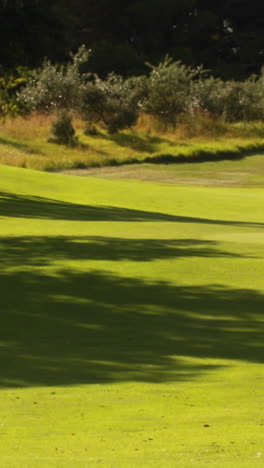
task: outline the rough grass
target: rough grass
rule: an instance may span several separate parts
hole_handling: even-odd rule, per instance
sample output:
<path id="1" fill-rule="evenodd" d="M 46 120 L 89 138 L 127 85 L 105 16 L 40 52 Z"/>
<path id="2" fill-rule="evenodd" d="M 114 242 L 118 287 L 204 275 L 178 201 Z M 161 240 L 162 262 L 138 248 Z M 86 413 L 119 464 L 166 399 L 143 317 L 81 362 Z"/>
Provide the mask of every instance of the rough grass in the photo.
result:
<path id="1" fill-rule="evenodd" d="M 140 179 L 140 180 L 193 185 L 222 186 L 241 186 L 264 187 L 264 156 L 261 154 L 257 154 L 246 157 L 241 160 L 228 160 L 213 162 L 204 162 L 199 164 L 193 163 L 171 164 L 146 164 L 146 163 L 130 165 L 124 165 L 117 167 L 112 167 L 64 170 L 63 172 L 67 174 L 83 176 L 93 176 L 105 178 L 111 178 Z"/>
<path id="2" fill-rule="evenodd" d="M 263 412 L 264 396 L 263 363 L 264 359 L 263 338 L 264 319 L 263 257 L 264 245 L 263 188 L 181 186 L 150 182 L 77 178 L 1 166 L 0 193 L 1 310 L 0 401 L 1 464 L 5 467 L 136 467 L 215 466 L 242 467 L 263 466 Z"/>
<path id="3" fill-rule="evenodd" d="M 151 130 L 149 122 L 140 121 L 137 128 L 132 131 L 124 131 L 114 135 L 109 135 L 101 129 L 95 137 L 83 135 L 84 124 L 76 119 L 75 124 L 80 143 L 74 149 L 48 142 L 51 124 L 54 116 L 35 115 L 28 118 L 19 118 L 5 122 L 1 125 L 0 140 L 0 163 L 20 167 L 51 171 L 66 169 L 101 167 L 140 163 L 173 163 L 213 161 L 241 159 L 255 153 L 264 151 L 264 127 L 262 123 L 229 125 L 204 119 L 187 124 L 183 124 L 174 132 L 163 133 Z"/>

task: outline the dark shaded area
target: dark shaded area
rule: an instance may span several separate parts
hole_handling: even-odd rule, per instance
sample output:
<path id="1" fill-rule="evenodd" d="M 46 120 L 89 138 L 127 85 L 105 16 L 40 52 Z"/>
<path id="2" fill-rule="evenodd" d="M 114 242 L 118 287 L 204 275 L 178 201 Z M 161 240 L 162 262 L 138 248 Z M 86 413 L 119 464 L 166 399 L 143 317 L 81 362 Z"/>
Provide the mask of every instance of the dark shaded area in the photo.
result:
<path id="1" fill-rule="evenodd" d="M 28 154 L 44 154 L 39 151 L 34 149 L 33 149 L 29 146 L 23 143 L 20 143 L 1 136 L 0 139 L 0 144 L 10 146 L 18 150 Z"/>
<path id="2" fill-rule="evenodd" d="M 216 74 L 228 78 L 242 78 L 260 70 L 263 64 L 264 41 L 263 37 L 264 17 L 264 6 L 262 0 L 226 0 L 222 2 L 218 0 L 100 0 L 47 0 L 43 1 L 29 0 L 1 0 L 0 5 L 0 50 L 1 62 L 4 68 L 20 65 L 36 66 L 47 56 L 53 60 L 64 61 L 70 50 L 75 50 L 83 43 L 94 51 L 88 64 L 89 70 L 104 76 L 113 70 L 120 74 L 128 75 L 145 73 L 146 69 L 145 62 L 150 61 L 157 64 L 167 53 L 177 60 L 181 60 L 195 67 L 202 64 Z"/>
<path id="3" fill-rule="evenodd" d="M 97 206 L 83 205 L 56 200 L 46 198 L 27 195 L 18 195 L 7 192 L 0 192 L 0 216 L 27 218 L 48 219 L 86 221 L 124 221 L 128 222 L 166 221 L 177 221 L 177 217 L 167 214 L 143 211 L 109 206 Z"/>
<path id="4" fill-rule="evenodd" d="M 143 138 L 138 135 L 134 134 L 117 133 L 112 135 L 107 136 L 106 134 L 101 134 L 104 138 L 108 137 L 109 139 L 113 141 L 117 144 L 122 147 L 126 147 L 131 148 L 137 151 L 141 152 L 156 153 L 156 144 L 166 143 L 167 145 L 174 146 L 174 143 L 167 139 L 161 137 L 155 136 L 147 136 Z"/>
<path id="5" fill-rule="evenodd" d="M 171 153 L 157 153 L 154 144 L 155 139 L 157 143 L 161 143 L 163 141 L 169 145 L 169 141 L 161 138 L 150 138 L 145 139 L 132 135 L 116 134 L 108 138 L 122 146 L 132 148 L 140 153 L 146 151 L 153 154 L 150 156 L 142 157 L 138 155 L 122 160 L 110 157 L 105 162 L 104 167 L 145 164 L 178 164 L 187 163 L 187 164 L 212 162 L 227 161 L 239 161 L 245 158 L 252 156 L 260 155 L 264 154 L 264 145 L 260 144 L 244 147 L 237 147 L 235 150 L 229 149 L 218 150 L 214 151 L 206 149 L 198 149 L 189 154 L 179 153 L 175 154 Z M 91 166 L 87 163 L 81 161 L 75 165 L 74 169 L 89 169 Z M 189 146 L 188 144 L 180 143 L 176 146 Z M 99 163 L 92 166 L 94 167 L 102 167 Z M 105 156 L 109 156 L 107 153 L 101 152 Z M 170 146 L 174 146 L 172 142 Z"/>
<path id="6" fill-rule="evenodd" d="M 0 276 L 0 388 L 36 386 L 86 384 L 125 381 L 163 382 L 170 381 L 189 380 L 218 367 L 204 361 L 186 361 L 181 357 L 238 360 L 260 363 L 264 363 L 264 295 L 254 290 L 233 289 L 214 284 L 203 286 L 185 286 L 175 283 L 151 281 L 119 275 L 97 269 L 87 270 L 85 264 L 79 263 L 79 270 L 75 270 L 73 265 L 60 268 L 56 261 L 90 260 L 150 262 L 159 259 L 175 260 L 180 257 L 221 258 L 237 257 L 237 262 L 243 262 L 244 257 L 222 250 L 216 242 L 193 239 L 172 240 L 152 239 L 132 239 L 97 237 L 58 237 L 52 236 L 0 238 L 1 271 Z M 1 210 L 12 216 L 53 219 L 142 220 L 154 219 L 169 220 L 166 215 L 122 209 L 81 206 L 34 197 L 22 197 L 2 193 Z M 249 226 L 250 223 L 234 223 L 179 217 L 171 217 L 173 221 L 204 222 Z M 49 273 L 43 269 L 51 266 Z"/>
<path id="7" fill-rule="evenodd" d="M 19 195 L 8 192 L 0 192 L 0 216 L 10 217 L 40 219 L 68 220 L 75 221 L 113 221 L 136 222 L 154 222 L 158 221 L 169 222 L 198 223 L 233 226 L 262 228 L 264 223 L 212 219 L 173 215 L 162 213 L 107 206 L 97 206 L 83 205 L 29 195 Z"/>
<path id="8" fill-rule="evenodd" d="M 179 154 L 175 155 L 171 154 L 158 154 L 145 158 L 143 162 L 153 164 L 167 164 L 188 163 L 192 163 L 215 162 L 229 160 L 241 160 L 247 157 L 252 156 L 258 154 L 264 154 L 264 145 L 260 145 L 254 146 L 250 147 L 241 147 L 236 150 L 227 150 L 229 149 L 218 150 L 214 153 L 207 150 L 200 149 L 189 155 L 183 154 Z"/>
<path id="9" fill-rule="evenodd" d="M 94 236 L 66 237 L 68 236 L 32 237 L 26 236 L 22 237 L 1 238 L 0 247 L 0 252 L 1 262 L 3 267 L 17 266 L 19 257 L 23 256 L 23 265 L 42 266 L 49 265 L 55 261 L 62 260 L 97 260 L 118 261 L 129 260 L 127 261 L 148 262 L 160 259 L 175 259 L 184 257 L 243 258 L 249 258 L 245 256 L 222 250 L 218 246 L 218 242 L 192 239 L 179 239 L 175 240 L 159 239 L 142 239 L 116 238 Z"/>
<path id="10" fill-rule="evenodd" d="M 128 381 L 158 382 L 191 379 L 216 367 L 207 363 L 187 363 L 180 356 L 194 358 L 216 358 L 264 363 L 263 327 L 264 296 L 253 290 L 228 289 L 218 285 L 198 286 L 177 286 L 164 282 L 150 282 L 118 276 L 101 271 L 78 272 L 62 270 L 50 276 L 25 269 L 24 271 L 10 271 L 0 275 L 1 289 L 0 303 L 1 325 L 0 386 L 5 387 L 14 387 L 38 385 L 65 385 Z M 17 265 L 27 261 L 24 250 L 17 255 Z"/>
<path id="11" fill-rule="evenodd" d="M 45 0 L 45 2 L 33 0 L 1 0 L 0 5 L 0 67 L 3 66 L 3 69 L 12 68 L 18 65 L 35 66 L 39 66 L 46 56 L 53 60 L 65 60 L 66 54 L 71 48 L 71 44 L 70 35 L 72 31 L 71 23 L 67 17 L 67 6 L 60 0 Z"/>
<path id="12" fill-rule="evenodd" d="M 197 163 L 208 162 L 215 162 L 227 160 L 241 160 L 247 157 L 259 154 L 264 154 L 264 145 L 262 144 L 253 145 L 245 147 L 238 147 L 234 150 L 226 149 L 218 150 L 214 152 L 207 149 L 198 149 L 191 154 L 187 154 L 157 153 L 157 144 L 164 143 L 169 146 L 175 147 L 175 143 L 165 138 L 150 135 L 144 137 L 134 134 L 117 133 L 112 135 L 108 135 L 98 131 L 98 135 L 102 138 L 109 139 L 122 147 L 132 148 L 135 151 L 153 153 L 153 155 L 144 158 L 143 160 L 136 157 L 131 157 L 129 160 L 121 161 L 111 159 L 111 165 L 140 164 L 140 163 L 159 164 Z M 177 147 L 186 147 L 192 145 L 185 143 L 177 143 Z"/>

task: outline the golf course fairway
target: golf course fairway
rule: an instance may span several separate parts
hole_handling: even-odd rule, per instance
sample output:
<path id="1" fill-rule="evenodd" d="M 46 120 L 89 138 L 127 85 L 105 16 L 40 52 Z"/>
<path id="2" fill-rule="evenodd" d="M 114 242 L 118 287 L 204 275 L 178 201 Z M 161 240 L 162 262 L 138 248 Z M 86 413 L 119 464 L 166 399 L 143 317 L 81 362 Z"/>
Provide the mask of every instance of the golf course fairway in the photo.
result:
<path id="1" fill-rule="evenodd" d="M 264 467 L 264 260 L 264 187 L 181 184 L 143 180 L 75 176 L 40 172 L 0 165 L 0 292 L 1 327 L 0 332 L 0 467 L 7 468 L 68 467 L 101 468 L 230 467 Z"/>

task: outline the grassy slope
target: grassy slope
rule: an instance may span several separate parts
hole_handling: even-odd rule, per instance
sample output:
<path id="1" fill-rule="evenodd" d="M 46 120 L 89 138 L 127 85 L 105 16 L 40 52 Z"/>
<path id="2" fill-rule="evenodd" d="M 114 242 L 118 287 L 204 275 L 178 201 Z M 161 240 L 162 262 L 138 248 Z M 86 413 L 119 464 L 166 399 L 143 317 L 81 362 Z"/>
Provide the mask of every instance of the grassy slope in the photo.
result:
<path id="1" fill-rule="evenodd" d="M 33 172 L 1 166 L 0 192 L 1 240 L 1 336 L 0 381 L 1 385 L 0 414 L 1 462 L 3 467 L 70 466 L 134 467 L 215 466 L 263 466 L 264 385 L 263 380 L 263 312 L 264 306 L 263 269 L 263 211 L 264 193 L 262 188 L 245 188 L 181 186 L 122 180 L 87 179 Z"/>
<path id="2" fill-rule="evenodd" d="M 0 163 L 15 166 L 43 170 L 56 170 L 78 168 L 110 166 L 139 162 L 159 163 L 193 161 L 211 161 L 227 159 L 240 159 L 257 151 L 264 151 L 264 129 L 263 124 L 240 124 L 234 125 L 220 124 L 226 128 L 219 130 L 216 123 L 208 121 L 204 122 L 211 128 L 204 127 L 196 129 L 193 139 L 189 136 L 190 129 L 186 132 L 183 127 L 179 127 L 173 134 L 161 134 L 149 131 L 147 127 L 141 126 L 133 131 L 125 131 L 111 136 L 101 130 L 96 137 L 85 136 L 83 132 L 83 125 L 80 121 L 75 122 L 80 143 L 79 147 L 71 148 L 47 142 L 49 140 L 51 123 L 55 116 L 47 116 L 35 115 L 26 119 L 18 118 L 14 120 L 10 120 L 1 125 L 0 140 Z"/>

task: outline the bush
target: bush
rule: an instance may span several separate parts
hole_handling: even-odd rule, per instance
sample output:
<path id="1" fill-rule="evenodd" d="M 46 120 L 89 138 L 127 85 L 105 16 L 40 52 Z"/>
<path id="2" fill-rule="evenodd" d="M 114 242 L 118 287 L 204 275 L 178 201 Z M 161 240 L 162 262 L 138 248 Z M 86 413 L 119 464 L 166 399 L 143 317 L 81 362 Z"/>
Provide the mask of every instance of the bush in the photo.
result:
<path id="1" fill-rule="evenodd" d="M 211 77 L 206 79 L 200 79 L 192 83 L 191 87 L 192 101 L 193 107 L 200 111 L 205 111 L 215 116 L 221 117 L 228 122 L 262 120 L 264 117 L 264 78 L 262 74 L 260 77 L 251 77 L 244 82 L 232 81 L 223 82 L 222 80 Z"/>
<path id="2" fill-rule="evenodd" d="M 29 110 L 49 111 L 58 110 L 77 111 L 87 123 L 87 131 L 94 134 L 95 123 L 103 124 L 111 134 L 135 125 L 141 112 L 151 115 L 162 128 L 175 127 L 180 120 L 184 123 L 193 122 L 196 116 L 205 116 L 206 120 L 201 120 L 196 126 L 202 125 L 208 128 L 208 118 L 213 117 L 214 123 L 218 125 L 218 132 L 222 131 L 220 121 L 232 122 L 260 120 L 264 119 L 264 72 L 259 76 L 254 76 L 242 82 L 234 81 L 225 81 L 212 77 L 205 77 L 204 72 L 201 68 L 196 69 L 186 66 L 179 61 L 174 63 L 168 56 L 157 66 L 148 65 L 151 69 L 149 77 L 144 76 L 125 79 L 121 76 L 111 73 L 104 80 L 95 75 L 81 73 L 82 65 L 88 61 L 89 52 L 83 45 L 67 65 L 54 65 L 47 61 L 41 68 L 25 79 L 23 75 L 12 77 L 7 81 L 0 78 L 0 114 L 5 115 L 14 115 L 19 112 Z M 19 91 L 16 99 L 17 90 L 25 84 L 25 88 Z"/>
<path id="3" fill-rule="evenodd" d="M 264 87 L 262 86 L 261 79 L 256 79 L 254 76 L 243 82 L 228 82 L 226 85 L 226 90 L 224 116 L 225 120 L 231 122 L 260 120 L 264 118 Z"/>
<path id="4" fill-rule="evenodd" d="M 65 111 L 59 115 L 58 119 L 54 122 L 52 126 L 52 130 L 53 138 L 49 140 L 49 141 L 61 144 L 70 145 L 68 146 L 73 146 L 77 143 L 77 139 L 75 136 L 75 130 L 72 123 L 72 117 Z"/>
<path id="5" fill-rule="evenodd" d="M 191 83 L 191 103 L 190 107 L 192 114 L 203 112 L 211 114 L 218 117 L 223 115 L 225 107 L 226 85 L 222 80 L 213 77 L 205 78 L 202 76 L 196 80 Z"/>
<path id="6" fill-rule="evenodd" d="M 89 124 L 86 126 L 84 130 L 84 134 L 88 136 L 94 136 L 98 135 L 98 132 L 96 127 L 92 124 L 87 123 Z"/>
<path id="7" fill-rule="evenodd" d="M 54 65 L 47 60 L 40 69 L 34 72 L 26 87 L 18 94 L 17 98 L 18 102 L 32 110 L 49 111 L 56 109 L 65 109 L 72 110 L 79 107 L 81 95 L 80 94 L 82 85 L 87 79 L 89 75 L 80 73 L 80 66 L 88 60 L 89 56 L 89 52 L 83 45 L 72 58 L 71 62 L 66 65 Z"/>
<path id="8" fill-rule="evenodd" d="M 182 64 L 180 61 L 174 62 L 167 56 L 164 61 L 157 66 L 148 65 L 151 67 L 151 72 L 147 82 L 147 98 L 144 103 L 144 111 L 158 119 L 166 125 L 176 125 L 180 116 L 186 112 L 190 106 L 191 98 L 191 83 L 193 79 L 199 72 L 198 70 L 194 70 Z"/>
<path id="9" fill-rule="evenodd" d="M 80 111 L 83 118 L 87 123 L 87 128 L 92 127 L 94 123 L 96 123 L 103 120 L 103 116 L 106 105 L 106 97 L 102 90 L 97 87 L 94 82 L 89 82 L 84 86 L 82 86 L 81 95 Z"/>
<path id="10" fill-rule="evenodd" d="M 4 74 L 0 78 L 0 115 L 4 118 L 9 116 L 13 117 L 17 115 L 26 111 L 26 108 L 17 102 L 17 94 L 23 86 L 25 86 L 30 77 L 32 73 L 28 68 L 22 67 L 17 67 L 12 73 L 8 74 Z"/>
<path id="11" fill-rule="evenodd" d="M 125 79 L 118 75 L 111 73 L 104 81 L 95 75 L 94 83 L 90 82 L 85 85 L 82 90 L 82 115 L 90 127 L 92 123 L 100 122 L 104 124 L 110 133 L 115 133 L 122 129 L 132 127 L 137 122 L 145 89 L 144 85 L 145 79 L 140 77 L 136 78 Z"/>

